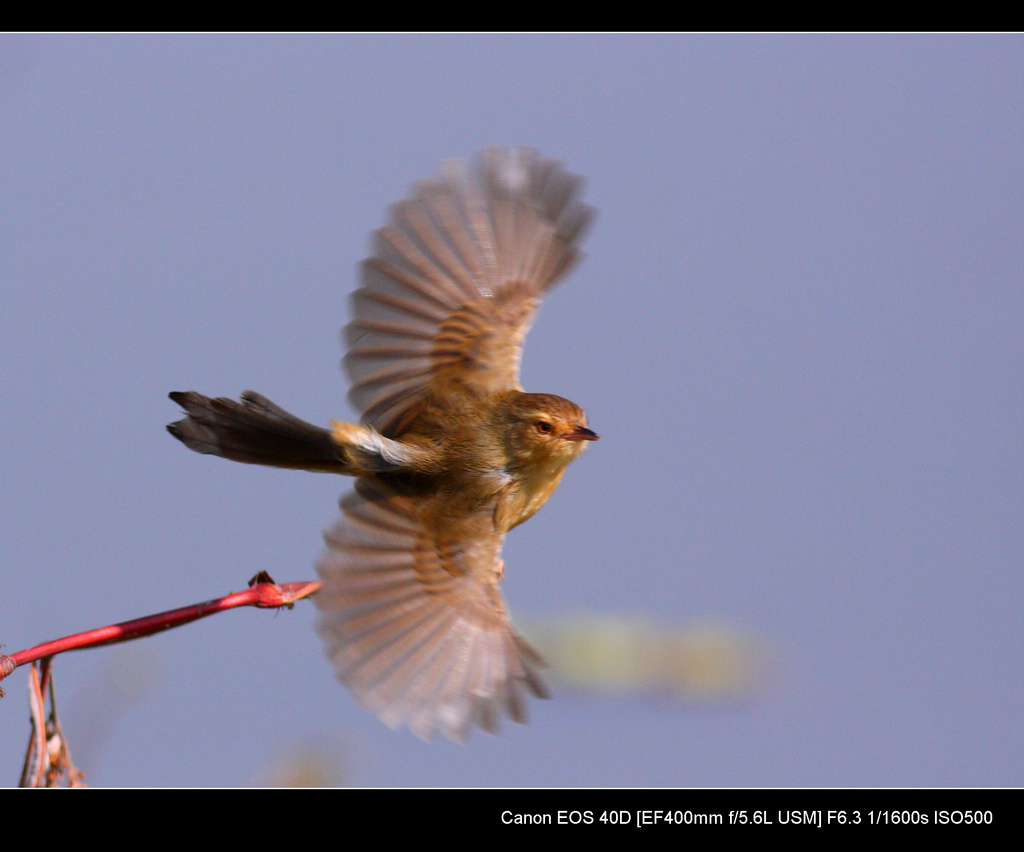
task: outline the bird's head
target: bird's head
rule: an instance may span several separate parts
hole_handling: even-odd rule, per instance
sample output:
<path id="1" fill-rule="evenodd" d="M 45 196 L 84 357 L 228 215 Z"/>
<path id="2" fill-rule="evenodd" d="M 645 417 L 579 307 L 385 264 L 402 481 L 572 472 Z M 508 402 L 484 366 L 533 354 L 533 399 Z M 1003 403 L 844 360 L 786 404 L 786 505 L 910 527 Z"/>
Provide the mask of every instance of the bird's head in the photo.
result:
<path id="1" fill-rule="evenodd" d="M 598 435 L 587 427 L 586 415 L 581 408 L 567 399 L 549 394 L 515 393 L 501 408 L 506 448 L 511 467 L 526 469 L 553 465 L 562 467 L 579 456 L 587 442 L 598 440 Z"/>

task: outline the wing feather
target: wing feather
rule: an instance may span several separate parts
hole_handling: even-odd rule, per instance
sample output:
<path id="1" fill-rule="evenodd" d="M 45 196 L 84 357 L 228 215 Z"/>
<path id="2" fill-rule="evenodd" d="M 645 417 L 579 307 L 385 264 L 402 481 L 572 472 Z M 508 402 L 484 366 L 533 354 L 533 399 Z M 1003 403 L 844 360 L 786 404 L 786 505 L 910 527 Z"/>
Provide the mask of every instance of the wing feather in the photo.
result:
<path id="1" fill-rule="evenodd" d="M 452 739 L 463 741 L 473 726 L 494 732 L 502 715 L 521 722 L 526 719 L 524 694 L 547 695 L 536 671 L 543 662 L 512 628 L 497 584 L 503 567 L 500 557 L 503 535 L 481 532 L 486 526 L 478 519 L 446 522 L 444 529 L 433 529 L 422 500 L 400 495 L 378 480 L 357 480 L 355 491 L 341 500 L 342 519 L 325 534 L 327 549 L 317 567 L 325 584 L 315 599 L 321 612 L 320 629 L 339 679 L 351 688 L 357 699 L 392 727 L 407 726 L 427 740 L 439 732 Z"/>
<path id="2" fill-rule="evenodd" d="M 353 296 L 353 319 L 344 332 L 348 352 L 344 362 L 352 380 L 350 397 L 365 422 L 390 438 L 409 420 L 408 413 L 428 395 L 452 388 L 452 381 L 485 393 L 518 387 L 522 342 L 545 292 L 570 270 L 581 255 L 578 245 L 593 211 L 581 202 L 582 180 L 533 150 L 519 149 L 489 149 L 473 169 L 456 160 L 443 165 L 440 177 L 416 184 L 410 198 L 391 207 L 389 223 L 373 235 L 373 255 L 361 265 L 361 286 Z"/>

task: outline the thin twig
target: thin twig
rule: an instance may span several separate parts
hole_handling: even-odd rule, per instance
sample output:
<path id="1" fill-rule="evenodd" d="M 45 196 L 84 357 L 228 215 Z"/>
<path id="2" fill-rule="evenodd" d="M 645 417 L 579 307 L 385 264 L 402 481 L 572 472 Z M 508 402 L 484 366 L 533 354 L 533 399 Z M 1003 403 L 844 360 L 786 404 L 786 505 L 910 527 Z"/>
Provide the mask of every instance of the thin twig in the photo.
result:
<path id="1" fill-rule="evenodd" d="M 247 590 L 201 603 L 68 636 L 8 655 L 0 655 L 0 681 L 19 666 L 31 663 L 29 678 L 29 697 L 32 728 L 20 782 L 21 787 L 58 786 L 62 783 L 72 786 L 84 786 L 82 773 L 73 765 L 57 713 L 51 663 L 54 655 L 62 652 L 123 642 L 154 634 L 230 609 L 242 606 L 269 608 L 291 607 L 295 602 L 316 592 L 321 582 L 300 582 L 278 585 L 264 571 L 251 579 Z M 50 697 L 50 715 L 45 717 L 45 693 Z"/>
<path id="2" fill-rule="evenodd" d="M 256 583 L 244 591 L 230 594 L 224 597 L 137 619 L 86 631 L 41 644 L 7 656 L 0 654 L 0 681 L 19 666 L 66 651 L 117 643 L 155 634 L 235 607 L 250 606 L 269 608 L 290 607 L 294 602 L 312 595 L 322 583 L 310 581 L 276 585 L 265 574 L 252 578 Z"/>
<path id="3" fill-rule="evenodd" d="M 45 704 L 40 677 L 39 666 L 34 665 L 30 667 L 29 680 L 29 697 L 31 724 L 31 733 L 19 785 L 21 787 L 40 787 L 44 776 L 48 768 L 45 717 Z M 48 672 L 49 660 L 40 665 Z"/>

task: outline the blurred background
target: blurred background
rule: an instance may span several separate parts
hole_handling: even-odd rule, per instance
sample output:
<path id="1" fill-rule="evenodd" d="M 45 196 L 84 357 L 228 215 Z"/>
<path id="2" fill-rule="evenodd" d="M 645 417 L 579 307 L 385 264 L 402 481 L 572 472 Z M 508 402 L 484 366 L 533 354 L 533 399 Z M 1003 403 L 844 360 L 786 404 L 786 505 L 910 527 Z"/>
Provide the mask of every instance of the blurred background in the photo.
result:
<path id="1" fill-rule="evenodd" d="M 391 731 L 355 704 L 323 658 L 311 602 L 281 613 L 240 609 L 130 645 L 61 656 L 56 663 L 59 708 L 74 758 L 92 785 L 358 785 L 959 786 L 1024 784 L 1024 597 L 1020 572 L 1024 541 L 1024 41 L 1017 35 L 597 35 L 0 35 L 0 495 L 0 642 L 8 653 L 70 633 L 222 595 L 264 569 L 280 582 L 307 580 L 347 482 L 335 477 L 247 467 L 189 453 L 163 430 L 179 414 L 169 390 L 233 396 L 250 387 L 313 423 L 350 417 L 338 338 L 358 263 L 389 205 L 445 160 L 494 144 L 530 144 L 588 178 L 587 201 L 600 210 L 584 262 L 544 305 L 523 357 L 523 385 L 576 400 L 602 438 L 572 468 L 546 508 L 507 539 L 505 591 L 515 619 L 548 655 L 554 700 L 531 704 L 531 723 L 457 745 Z M 25 670 L 16 671 L 0 704 L 0 783 L 16 784 L 28 735 Z"/>

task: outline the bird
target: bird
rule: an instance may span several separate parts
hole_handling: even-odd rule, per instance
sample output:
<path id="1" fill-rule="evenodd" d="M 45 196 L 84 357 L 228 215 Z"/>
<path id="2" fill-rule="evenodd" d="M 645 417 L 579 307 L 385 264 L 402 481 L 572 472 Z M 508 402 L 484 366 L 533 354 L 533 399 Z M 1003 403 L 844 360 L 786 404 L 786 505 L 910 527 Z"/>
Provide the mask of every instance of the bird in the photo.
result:
<path id="1" fill-rule="evenodd" d="M 539 673 L 544 661 L 512 625 L 500 588 L 505 571 L 502 550 L 506 534 L 535 514 L 553 493 L 567 467 L 597 437 L 582 408 L 561 396 L 523 391 L 519 377 L 523 342 L 544 296 L 582 259 L 580 244 L 595 214 L 581 199 L 583 179 L 530 148 L 489 148 L 473 161 L 445 161 L 436 177 L 414 184 L 409 196 L 392 207 L 386 224 L 371 236 L 371 255 L 360 264 L 360 285 L 352 295 L 352 319 L 344 328 L 350 400 L 361 415 L 358 423 L 332 421 L 327 429 L 305 422 L 251 390 L 237 400 L 207 397 L 194 391 L 170 393 L 187 415 L 166 428 L 190 450 L 245 463 L 352 476 L 355 487 L 340 499 L 341 519 L 324 533 L 326 547 L 316 566 L 323 585 L 315 595 L 319 631 L 338 678 L 390 728 L 407 728 L 428 742 L 437 734 L 463 743 L 475 728 L 497 734 L 503 717 L 525 724 L 528 696 L 550 697 Z"/>

